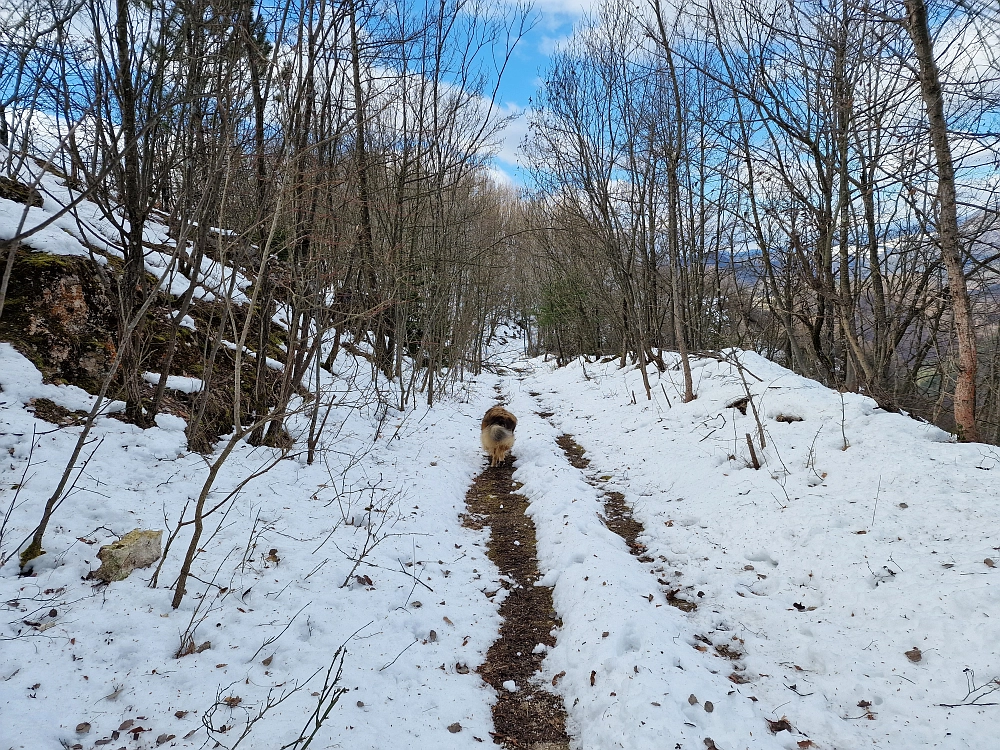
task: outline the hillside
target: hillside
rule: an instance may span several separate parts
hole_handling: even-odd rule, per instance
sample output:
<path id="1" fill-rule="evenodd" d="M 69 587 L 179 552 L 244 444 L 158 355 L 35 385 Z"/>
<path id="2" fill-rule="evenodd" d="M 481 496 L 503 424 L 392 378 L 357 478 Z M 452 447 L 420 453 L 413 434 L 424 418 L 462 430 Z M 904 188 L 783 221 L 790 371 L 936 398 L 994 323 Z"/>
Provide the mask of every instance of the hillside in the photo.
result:
<path id="1" fill-rule="evenodd" d="M 664 2 L 499 3 L 155 2 L 8 2 L 0 12 L 0 379 L 0 699 L 0 750 L 325 749 L 684 750 L 990 750 L 1000 727 L 1000 484 L 1000 204 L 996 10 L 986 3 Z M 543 57 L 520 87 L 508 78 Z"/>
<path id="2" fill-rule="evenodd" d="M 490 530 L 463 527 L 467 490 L 484 465 L 477 437 L 479 417 L 498 396 L 519 416 L 513 475 L 536 530 L 539 583 L 552 587 L 555 627 L 534 682 L 563 699 L 571 748 L 647 747 L 718 748 L 988 747 L 996 725 L 998 606 L 994 544 L 999 456 L 986 446 L 956 444 L 934 427 L 879 409 L 867 398 L 831 391 L 746 352 L 695 361 L 697 400 L 679 403 L 676 371 L 655 372 L 653 402 L 641 398 L 639 373 L 610 362 L 555 367 L 508 352 L 506 374 L 480 376 L 457 398 L 406 413 L 344 408 L 336 414 L 337 444 L 309 467 L 298 450 L 249 483 L 212 517 L 180 610 L 169 607 L 181 553 L 170 551 L 154 589 L 147 586 L 153 567 L 109 586 L 88 581 L 98 547 L 134 528 L 171 530 L 207 474 L 206 457 L 185 451 L 181 420 L 164 414 L 145 432 L 105 415 L 96 423 L 92 456 L 57 517 L 44 554 L 22 578 L 13 559 L 0 570 L 0 599 L 6 603 L 0 655 L 2 747 L 202 747 L 208 737 L 233 748 L 250 722 L 242 747 L 275 748 L 294 742 L 334 687 L 328 669 L 343 644 L 343 694 L 317 732 L 312 747 L 474 747 L 490 743 L 497 692 L 476 673 L 501 626 L 498 610 L 512 584 L 486 556 Z M 69 409 L 86 408 L 90 397 L 72 386 L 45 385 L 30 363 L 5 344 L 0 349 L 4 464 L 5 555 L 29 532 L 79 429 L 42 422 L 28 410 L 31 398 L 47 398 Z M 241 444 L 225 465 L 213 497 L 219 499 L 278 453 Z M 609 492 L 643 526 L 632 546 L 607 528 Z M 767 447 L 762 448 L 754 416 L 727 406 L 745 396 L 744 377 L 759 416 Z M 204 650 L 175 658 L 185 632 Z M 762 469 L 749 467 L 748 432 Z M 356 366 L 342 354 L 334 374 Z"/>

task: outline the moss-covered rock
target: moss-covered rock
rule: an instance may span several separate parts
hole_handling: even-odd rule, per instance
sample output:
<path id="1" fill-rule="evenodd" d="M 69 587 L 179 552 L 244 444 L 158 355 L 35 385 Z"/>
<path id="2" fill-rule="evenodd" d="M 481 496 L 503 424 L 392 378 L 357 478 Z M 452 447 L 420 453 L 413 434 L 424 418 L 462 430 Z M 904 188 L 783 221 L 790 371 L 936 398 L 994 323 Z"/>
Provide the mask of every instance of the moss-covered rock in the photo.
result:
<path id="1" fill-rule="evenodd" d="M 93 393 L 97 390 L 110 368 L 115 352 L 114 335 L 117 325 L 113 304 L 102 283 L 101 271 L 94 262 L 86 258 L 53 255 L 21 249 L 16 256 L 0 324 L 0 340 L 8 341 L 35 364 L 47 379 L 56 382 L 69 382 Z"/>

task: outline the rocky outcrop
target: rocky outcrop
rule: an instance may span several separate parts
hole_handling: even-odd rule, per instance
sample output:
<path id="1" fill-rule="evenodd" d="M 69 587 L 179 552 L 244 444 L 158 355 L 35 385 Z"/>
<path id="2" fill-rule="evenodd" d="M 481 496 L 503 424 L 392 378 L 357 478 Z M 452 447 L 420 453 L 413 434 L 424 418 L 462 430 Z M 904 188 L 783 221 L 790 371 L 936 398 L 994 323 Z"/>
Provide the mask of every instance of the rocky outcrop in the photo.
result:
<path id="1" fill-rule="evenodd" d="M 89 259 L 21 250 L 16 258 L 0 323 L 0 340 L 9 341 L 35 364 L 47 379 L 54 382 L 68 382 L 95 393 L 108 372 L 115 353 L 114 334 L 116 323 L 113 304 L 102 283 L 101 270 Z"/>
<path id="2" fill-rule="evenodd" d="M 96 556 L 103 562 L 97 570 L 90 572 L 89 578 L 110 582 L 124 580 L 136 569 L 148 567 L 161 557 L 161 549 L 162 531 L 156 531 L 135 529 L 116 542 L 101 547 Z"/>

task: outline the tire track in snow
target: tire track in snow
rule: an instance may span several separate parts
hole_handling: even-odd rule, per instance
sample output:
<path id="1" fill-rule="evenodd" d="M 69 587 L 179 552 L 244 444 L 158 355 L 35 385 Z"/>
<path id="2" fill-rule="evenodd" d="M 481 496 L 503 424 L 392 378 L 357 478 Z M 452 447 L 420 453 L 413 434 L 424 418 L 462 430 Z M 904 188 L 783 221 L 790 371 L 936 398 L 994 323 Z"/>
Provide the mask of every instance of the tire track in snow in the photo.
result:
<path id="1" fill-rule="evenodd" d="M 466 496 L 468 512 L 463 518 L 463 524 L 474 529 L 491 528 L 486 552 L 501 573 L 501 584 L 506 591 L 499 609 L 503 621 L 498 638 L 488 650 L 486 661 L 476 669 L 485 681 L 495 689 L 498 697 L 492 709 L 495 731 L 491 733 L 495 743 L 512 750 L 569 750 L 569 739 L 565 731 L 566 713 L 562 698 L 542 689 L 535 676 L 540 670 L 547 649 L 555 645 L 553 630 L 561 625 L 553 608 L 552 587 L 536 585 L 539 579 L 534 522 L 524 513 L 528 506 L 527 498 L 517 493 L 519 486 L 513 479 L 515 457 L 509 454 L 503 464 L 492 468 L 488 467 L 475 479 Z M 483 591 L 491 600 L 499 591 Z"/>
<path id="2" fill-rule="evenodd" d="M 589 473 L 590 459 L 586 457 L 587 450 L 577 442 L 572 434 L 562 433 L 557 436 L 555 441 L 570 464 L 581 472 L 586 482 L 600 493 L 604 513 L 598 516 L 603 525 L 625 541 L 632 556 L 649 568 L 649 573 L 657 576 L 656 580 L 670 605 L 686 613 L 694 612 L 698 607 L 697 603 L 677 596 L 683 588 L 664 578 L 667 574 L 638 539 L 645 531 L 643 524 L 634 517 L 631 505 L 627 503 L 624 494 L 606 487 L 605 483 L 613 479 L 612 475 L 600 475 Z M 745 672 L 746 668 L 741 662 L 743 655 L 743 641 L 734 637 L 738 644 L 725 642 L 717 644 L 704 635 L 694 634 L 694 649 L 703 653 L 708 652 L 731 663 L 733 669 L 726 679 L 738 686 L 751 681 Z M 779 721 L 765 720 L 771 734 L 786 729 L 791 730 L 791 726 L 783 716 Z M 535 414 L 548 422 L 556 429 L 560 429 L 552 420 L 553 412 L 539 411 Z M 707 750 L 717 747 L 711 738 L 704 739 Z M 529 392 L 530 397 L 537 399 L 541 394 Z M 696 698 L 692 693 L 691 700 L 696 703 Z M 666 558 L 660 557 L 661 561 L 666 562 Z M 799 744 L 803 747 L 814 745 Z"/>
<path id="3" fill-rule="evenodd" d="M 648 555 L 646 546 L 637 540 L 645 530 L 643 524 L 634 518 L 631 506 L 626 502 L 624 493 L 604 488 L 601 483 L 611 480 L 611 476 L 592 476 L 586 475 L 587 482 L 600 491 L 603 497 L 604 513 L 600 519 L 608 529 L 622 538 L 628 546 L 631 553 L 639 562 L 648 564 L 657 562 L 652 556 Z M 564 433 L 557 438 L 557 443 L 573 466 L 582 471 L 589 467 L 590 461 L 585 456 L 586 450 L 576 442 L 572 435 Z M 670 582 L 658 576 L 657 581 L 663 588 L 663 592 L 669 604 L 685 612 L 691 612 L 697 609 L 697 604 L 678 595 L 681 590 L 680 586 L 672 586 Z"/>

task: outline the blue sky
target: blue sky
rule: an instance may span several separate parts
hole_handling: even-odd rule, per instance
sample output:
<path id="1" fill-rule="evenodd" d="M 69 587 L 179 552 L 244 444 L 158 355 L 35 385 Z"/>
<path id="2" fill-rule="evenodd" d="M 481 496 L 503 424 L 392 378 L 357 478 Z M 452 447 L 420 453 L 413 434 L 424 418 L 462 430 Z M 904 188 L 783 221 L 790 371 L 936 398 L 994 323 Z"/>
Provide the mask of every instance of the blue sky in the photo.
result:
<path id="1" fill-rule="evenodd" d="M 592 4 L 589 0 L 536 0 L 534 11 L 538 21 L 517 46 L 500 86 L 498 101 L 504 112 L 522 111 L 526 109 L 543 76 L 553 49 L 572 32 L 573 25 Z M 519 147 L 526 131 L 524 114 L 507 130 L 500 152 L 495 160 L 496 169 L 516 184 L 524 183 L 525 177 L 519 166 Z"/>

